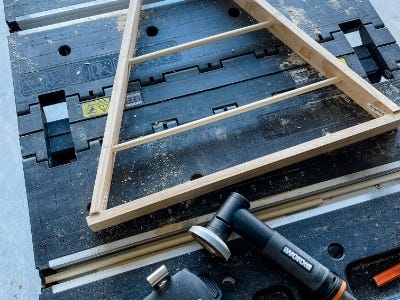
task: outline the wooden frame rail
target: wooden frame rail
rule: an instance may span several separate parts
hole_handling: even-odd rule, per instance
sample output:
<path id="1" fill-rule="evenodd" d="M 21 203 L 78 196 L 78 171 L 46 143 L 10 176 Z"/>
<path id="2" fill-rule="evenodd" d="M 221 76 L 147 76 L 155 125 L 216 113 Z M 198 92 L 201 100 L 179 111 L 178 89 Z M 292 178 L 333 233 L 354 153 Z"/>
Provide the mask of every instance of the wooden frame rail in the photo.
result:
<path id="1" fill-rule="evenodd" d="M 137 57 L 133 57 L 140 13 L 140 1 L 134 0 L 130 2 L 111 99 L 110 111 L 108 116 L 91 205 L 90 214 L 87 218 L 88 224 L 92 230 L 97 231 L 107 228 L 154 211 L 206 193 L 286 166 L 394 129 L 400 124 L 399 107 L 345 65 L 266 2 L 262 0 L 233 0 L 239 6 L 257 20 L 257 24 L 208 37 Z M 280 94 L 224 112 L 163 131 L 118 144 L 119 135 L 130 69 L 131 66 L 152 59 L 261 29 L 267 29 L 282 41 L 319 72 L 327 78 L 319 82 Z M 109 209 L 107 205 L 111 183 L 115 156 L 118 152 L 183 132 L 300 95 L 334 84 L 376 119 L 309 141 L 224 170 L 176 186 Z"/>
<path id="2" fill-rule="evenodd" d="M 136 64 L 150 60 L 160 57 L 172 54 L 200 46 L 219 41 L 236 36 L 263 29 L 267 28 L 270 23 L 272 22 L 267 21 L 237 29 L 208 37 L 190 42 L 179 45 L 147 54 L 129 59 L 128 64 L 132 65 Z"/>
<path id="3" fill-rule="evenodd" d="M 226 111 L 188 123 L 163 131 L 148 135 L 126 142 L 113 146 L 113 152 L 118 152 L 124 150 L 157 140 L 193 129 L 202 126 L 244 113 L 259 108 L 284 100 L 329 86 L 338 82 L 338 78 L 335 77 L 286 92 L 261 100 L 227 111 Z"/>

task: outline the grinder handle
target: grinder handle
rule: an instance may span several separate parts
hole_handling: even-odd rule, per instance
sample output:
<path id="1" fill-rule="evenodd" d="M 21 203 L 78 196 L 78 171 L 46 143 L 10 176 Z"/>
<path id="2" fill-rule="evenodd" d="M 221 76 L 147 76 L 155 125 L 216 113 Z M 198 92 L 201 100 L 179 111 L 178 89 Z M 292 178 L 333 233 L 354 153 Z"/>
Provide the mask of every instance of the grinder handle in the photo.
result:
<path id="1" fill-rule="evenodd" d="M 295 277 L 318 295 L 319 295 L 320 299 L 329 300 L 333 299 L 338 300 L 342 298 L 346 290 L 346 282 L 312 257 L 278 233 L 275 232 L 269 242 L 265 246 L 262 251 L 263 254 L 271 259 Z"/>
<path id="2" fill-rule="evenodd" d="M 236 232 L 262 250 L 262 253 L 295 277 L 318 295 L 321 300 L 338 300 L 343 298 L 346 290 L 346 282 L 338 276 L 333 273 L 326 267 L 317 261 L 305 252 L 267 225 L 259 220 L 246 209 L 239 209 L 235 214 L 233 218 L 233 226 Z"/>

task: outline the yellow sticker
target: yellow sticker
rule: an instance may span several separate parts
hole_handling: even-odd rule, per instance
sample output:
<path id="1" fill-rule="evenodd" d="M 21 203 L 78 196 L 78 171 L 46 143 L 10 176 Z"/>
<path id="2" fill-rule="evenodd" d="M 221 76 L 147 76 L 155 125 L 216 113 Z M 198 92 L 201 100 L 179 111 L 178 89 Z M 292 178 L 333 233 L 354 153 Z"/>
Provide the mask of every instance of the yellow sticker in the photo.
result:
<path id="1" fill-rule="evenodd" d="M 83 103 L 82 105 L 82 109 L 83 117 L 85 118 L 89 118 L 107 114 L 109 110 L 109 106 L 110 100 L 107 96 L 103 98 L 99 98 L 95 100 Z"/>
<path id="2" fill-rule="evenodd" d="M 347 63 L 345 59 L 345 58 L 342 57 L 338 59 L 345 65 L 347 65 Z"/>

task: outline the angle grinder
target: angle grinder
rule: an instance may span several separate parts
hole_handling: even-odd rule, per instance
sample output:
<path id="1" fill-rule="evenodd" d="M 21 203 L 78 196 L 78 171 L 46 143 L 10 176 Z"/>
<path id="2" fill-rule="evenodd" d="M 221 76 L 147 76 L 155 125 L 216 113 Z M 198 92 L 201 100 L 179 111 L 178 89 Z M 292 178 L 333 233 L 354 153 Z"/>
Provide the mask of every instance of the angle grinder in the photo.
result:
<path id="1" fill-rule="evenodd" d="M 258 248 L 262 249 L 262 253 L 279 265 L 289 273 L 303 283 L 317 295 L 318 299 L 327 300 L 341 300 L 339 299 L 356 300 L 350 293 L 346 291 L 347 286 L 346 282 L 323 265 L 264 223 L 257 219 L 254 215 L 249 212 L 250 204 L 246 198 L 237 193 L 232 193 L 206 227 L 194 226 L 189 230 L 196 241 L 201 244 L 204 248 L 213 254 L 228 260 L 231 254 L 229 249 L 225 242 L 233 231 L 237 232 L 241 237 L 249 241 Z"/>

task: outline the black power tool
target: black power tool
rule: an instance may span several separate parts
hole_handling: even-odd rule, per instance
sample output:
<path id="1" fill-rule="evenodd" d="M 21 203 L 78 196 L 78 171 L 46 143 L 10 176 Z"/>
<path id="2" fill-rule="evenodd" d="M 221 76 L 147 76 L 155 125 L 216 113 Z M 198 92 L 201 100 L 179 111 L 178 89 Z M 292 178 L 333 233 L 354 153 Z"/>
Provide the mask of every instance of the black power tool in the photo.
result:
<path id="1" fill-rule="evenodd" d="M 195 300 L 199 299 L 206 300 L 221 300 L 222 296 L 222 291 L 218 286 L 205 275 L 198 276 L 192 273 L 188 269 L 184 269 L 171 276 L 170 275 L 166 267 L 163 265 L 147 277 L 147 281 L 153 286 L 154 291 L 143 300 L 176 300 L 180 299 Z"/>
<path id="2" fill-rule="evenodd" d="M 262 249 L 262 253 L 306 285 L 310 289 L 315 292 L 319 299 L 328 300 L 336 300 L 343 299 L 356 300 L 346 290 L 347 285 L 345 281 L 331 271 L 264 223 L 257 219 L 254 215 L 249 212 L 250 204 L 246 198 L 237 193 L 232 193 L 225 202 L 211 221 L 206 228 L 199 226 L 194 226 L 189 230 L 196 241 L 200 243 L 204 248 L 213 254 L 229 260 L 230 252 L 225 242 L 232 232 L 234 231 L 257 247 Z"/>

